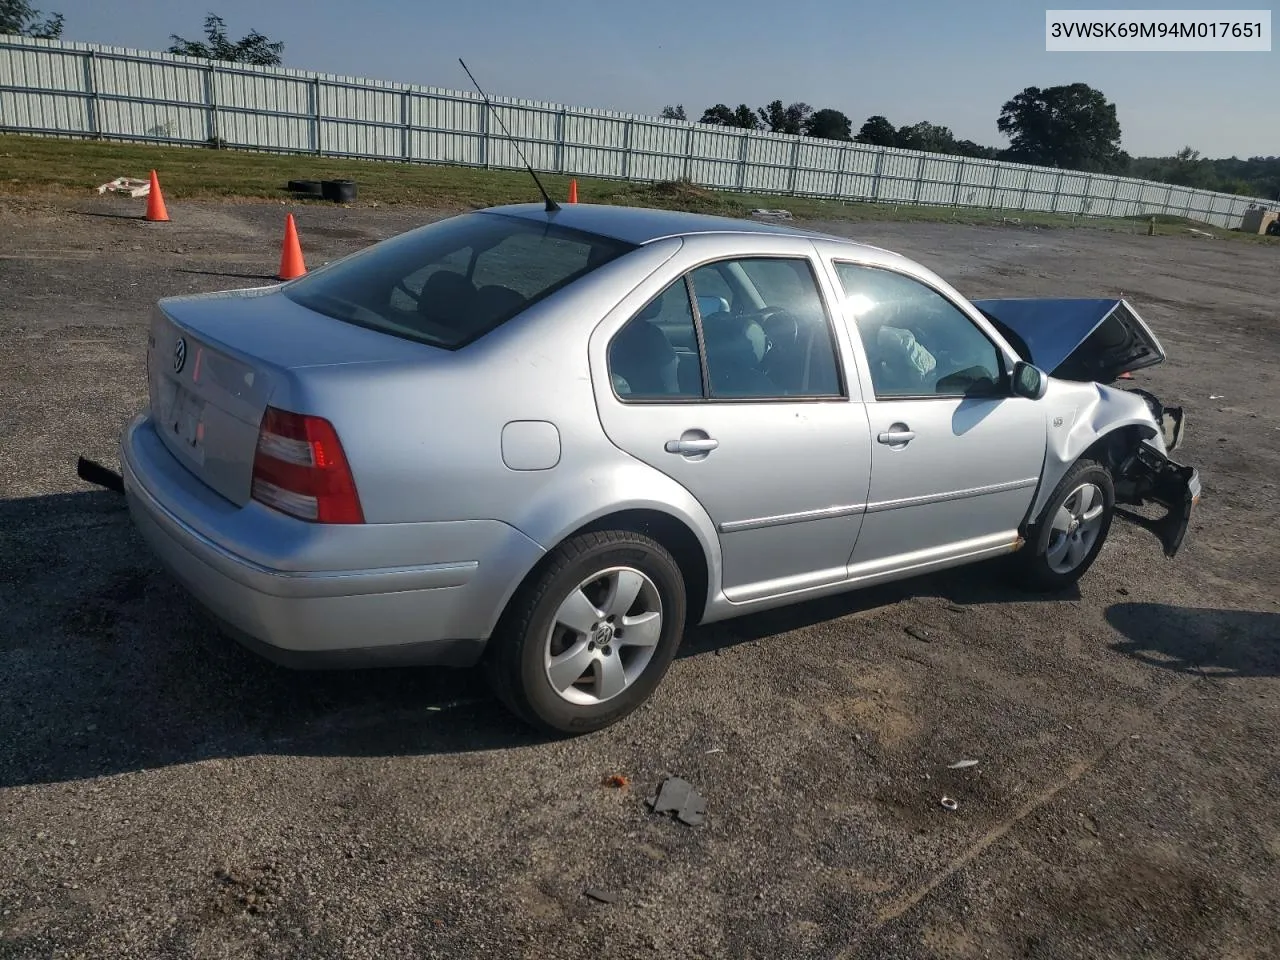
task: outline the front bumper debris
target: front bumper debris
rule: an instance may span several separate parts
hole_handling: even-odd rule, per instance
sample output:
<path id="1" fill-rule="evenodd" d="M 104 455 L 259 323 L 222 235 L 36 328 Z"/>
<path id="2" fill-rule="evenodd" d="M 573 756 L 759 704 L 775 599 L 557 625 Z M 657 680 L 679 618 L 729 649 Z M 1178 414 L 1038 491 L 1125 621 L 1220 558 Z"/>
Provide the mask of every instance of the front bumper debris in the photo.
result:
<path id="1" fill-rule="evenodd" d="M 1165 517 L 1154 520 L 1127 512 L 1121 514 L 1127 519 L 1152 531 L 1160 540 L 1166 557 L 1172 558 L 1176 555 L 1185 537 L 1193 510 L 1201 495 L 1201 484 L 1197 469 L 1177 463 L 1144 441 L 1123 464 L 1115 480 L 1116 502 L 1138 506 L 1151 502 L 1157 503 L 1168 509 Z"/>

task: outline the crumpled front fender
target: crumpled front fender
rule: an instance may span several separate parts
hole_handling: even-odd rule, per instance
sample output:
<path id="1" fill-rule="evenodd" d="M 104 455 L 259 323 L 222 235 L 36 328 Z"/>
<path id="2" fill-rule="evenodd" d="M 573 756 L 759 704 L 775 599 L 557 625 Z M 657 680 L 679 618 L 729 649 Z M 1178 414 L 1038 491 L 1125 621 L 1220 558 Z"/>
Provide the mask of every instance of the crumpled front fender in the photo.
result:
<path id="1" fill-rule="evenodd" d="M 1160 427 L 1144 399 L 1134 393 L 1094 383 L 1082 383 L 1050 379 L 1048 389 L 1042 401 L 1047 405 L 1047 439 L 1045 459 L 1040 486 L 1028 512 L 1027 524 L 1039 516 L 1055 488 L 1067 471 L 1085 452 L 1108 436 L 1127 429 L 1139 440 L 1150 439 L 1164 453 L 1164 443 Z"/>
<path id="2" fill-rule="evenodd" d="M 1167 507 L 1168 515 L 1156 521 L 1124 510 L 1117 515 L 1152 530 L 1160 540 L 1166 556 L 1173 557 L 1183 541 L 1194 504 L 1199 500 L 1201 489 L 1198 471 L 1171 460 L 1168 454 L 1181 440 L 1185 423 L 1181 408 L 1165 407 L 1154 395 L 1137 389 L 1124 390 L 1099 384 L 1052 380 L 1044 400 L 1048 402 L 1048 440 L 1042 481 L 1025 522 L 1029 525 L 1039 516 L 1063 475 L 1082 456 L 1091 451 L 1113 472 L 1117 503 L 1139 506 L 1152 501 Z"/>

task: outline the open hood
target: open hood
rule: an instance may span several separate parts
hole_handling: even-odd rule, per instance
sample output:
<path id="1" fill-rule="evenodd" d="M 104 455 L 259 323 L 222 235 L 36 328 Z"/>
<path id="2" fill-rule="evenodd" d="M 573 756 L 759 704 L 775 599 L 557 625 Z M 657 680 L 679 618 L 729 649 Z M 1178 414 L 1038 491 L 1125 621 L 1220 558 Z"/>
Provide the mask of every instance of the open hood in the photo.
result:
<path id="1" fill-rule="evenodd" d="M 1015 298 L 976 300 L 971 302 L 986 315 L 1024 358 L 1054 377 L 1073 381 L 1111 383 L 1122 374 L 1159 364 L 1166 358 L 1157 337 L 1124 299 Z"/>

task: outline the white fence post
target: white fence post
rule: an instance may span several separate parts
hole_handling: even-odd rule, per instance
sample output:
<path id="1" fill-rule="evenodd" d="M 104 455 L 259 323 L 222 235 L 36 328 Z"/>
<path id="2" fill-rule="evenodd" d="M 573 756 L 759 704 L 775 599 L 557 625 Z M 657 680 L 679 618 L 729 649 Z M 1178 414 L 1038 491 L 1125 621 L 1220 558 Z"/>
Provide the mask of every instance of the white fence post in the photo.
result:
<path id="1" fill-rule="evenodd" d="M 100 102 L 96 77 L 96 65 L 95 52 L 91 50 L 86 55 L 84 66 L 84 76 L 88 97 L 87 110 L 88 132 L 95 138 L 99 138 L 101 134 L 100 117 Z"/>
<path id="2" fill-rule="evenodd" d="M 873 175 L 872 194 L 871 200 L 878 203 L 881 198 L 881 181 L 884 162 L 886 152 L 886 148 L 882 147 L 878 153 Z"/>
<path id="3" fill-rule="evenodd" d="M 218 74 L 216 64 L 211 60 L 205 80 L 206 84 L 206 99 L 209 109 L 207 126 L 210 142 L 220 140 L 220 133 L 218 119 L 218 103 L 217 94 Z"/>
<path id="4" fill-rule="evenodd" d="M 1058 209 L 1058 204 L 1061 192 L 1061 187 L 1064 176 L 1064 172 L 1059 170 L 1056 177 L 1053 192 L 1050 213 L 1057 213 Z"/>
<path id="5" fill-rule="evenodd" d="M 556 172 L 562 175 L 565 174 L 566 128 L 567 111 L 563 109 L 558 112 L 557 120 L 556 153 Z"/>
<path id="6" fill-rule="evenodd" d="M 317 76 L 314 80 L 312 87 L 312 92 L 314 115 L 314 141 L 315 153 L 320 156 L 323 152 L 322 130 L 321 83 L 321 79 Z"/>
<path id="7" fill-rule="evenodd" d="M 750 132 L 744 129 L 740 139 L 737 175 L 737 189 L 740 193 L 745 191 L 746 173 L 748 162 L 750 146 Z"/>
<path id="8" fill-rule="evenodd" d="M 952 202 L 953 207 L 959 207 L 960 192 L 962 188 L 965 165 L 965 159 L 961 158 L 957 163 L 956 174 L 953 191 Z"/>
<path id="9" fill-rule="evenodd" d="M 411 92 L 407 89 L 402 92 L 401 101 L 402 147 L 402 158 L 407 162 L 412 159 L 412 113 Z"/>
<path id="10" fill-rule="evenodd" d="M 623 156 L 622 165 L 622 175 L 623 179 L 630 179 L 631 173 L 632 142 L 634 121 L 628 119 L 624 128 Z"/>

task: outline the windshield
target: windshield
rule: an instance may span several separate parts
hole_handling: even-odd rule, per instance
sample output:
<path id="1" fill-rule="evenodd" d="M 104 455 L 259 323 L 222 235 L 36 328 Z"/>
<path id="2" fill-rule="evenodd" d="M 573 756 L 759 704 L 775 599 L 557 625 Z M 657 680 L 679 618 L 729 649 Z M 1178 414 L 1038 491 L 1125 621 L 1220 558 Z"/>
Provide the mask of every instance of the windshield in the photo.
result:
<path id="1" fill-rule="evenodd" d="M 391 239 L 298 280 L 281 290 L 290 300 L 326 316 L 447 349 L 458 349 L 491 331 L 550 294 L 635 247 L 610 238 L 505 215 L 477 213 L 444 220 Z"/>

